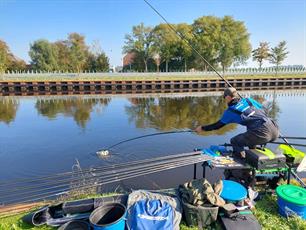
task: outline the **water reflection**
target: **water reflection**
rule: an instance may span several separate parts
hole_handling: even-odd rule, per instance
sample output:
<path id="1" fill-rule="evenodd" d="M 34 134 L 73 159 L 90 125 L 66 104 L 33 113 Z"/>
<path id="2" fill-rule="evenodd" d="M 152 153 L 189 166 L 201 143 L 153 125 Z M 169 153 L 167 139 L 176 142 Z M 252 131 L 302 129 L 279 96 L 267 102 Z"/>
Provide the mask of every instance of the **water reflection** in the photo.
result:
<path id="1" fill-rule="evenodd" d="M 0 97 L 0 122 L 4 122 L 4 123 L 8 124 L 14 121 L 16 116 L 17 111 L 19 106 L 19 101 L 17 100 L 12 100 L 11 98 L 5 97 Z"/>
<path id="2" fill-rule="evenodd" d="M 38 113 L 51 119 L 56 118 L 59 114 L 63 114 L 64 116 L 73 117 L 76 122 L 80 127 L 85 128 L 87 123 L 90 119 L 90 115 L 93 110 L 94 106 L 99 105 L 99 109 L 105 107 L 110 103 L 111 99 L 109 98 L 98 98 L 100 99 L 95 98 L 85 99 L 81 97 L 74 97 L 67 99 L 41 100 L 37 100 L 35 107 L 37 109 Z"/>
<path id="3" fill-rule="evenodd" d="M 280 113 L 281 112 L 280 107 L 277 102 L 277 95 L 275 91 L 274 91 L 272 96 L 272 100 L 270 101 L 266 101 L 265 107 L 266 111 L 266 112 L 269 116 L 270 117 L 277 121 Z"/>
<path id="4" fill-rule="evenodd" d="M 222 115 L 227 106 L 221 96 L 205 96 L 203 97 L 150 98 L 128 98 L 129 104 L 125 106 L 125 111 L 128 117 L 130 123 L 135 123 L 136 128 L 153 128 L 164 131 L 176 129 L 188 129 L 193 128 L 198 124 L 210 124 L 218 120 Z M 35 103 L 35 107 L 38 113 L 51 119 L 56 119 L 57 116 L 62 115 L 73 118 L 80 127 L 85 128 L 95 107 L 98 112 L 104 109 L 109 105 L 111 98 L 87 98 L 77 97 L 55 98 L 38 98 Z M 3 96 L 0 100 L 0 121 L 8 124 L 14 121 L 19 105 L 19 100 Z M 268 99 L 264 96 L 255 95 L 253 98 L 264 104 L 267 112 L 273 119 L 277 119 L 280 112 L 280 108 L 276 100 L 277 96 L 276 92 L 273 92 L 272 99 Z M 205 132 L 201 135 L 207 135 L 216 134 L 221 135 L 226 133 L 235 129 L 236 125 L 232 124 L 224 127 L 222 129 L 210 132 Z"/>
<path id="5" fill-rule="evenodd" d="M 188 129 L 193 128 L 196 126 L 195 122 L 199 124 L 209 124 L 215 122 L 220 118 L 227 106 L 226 105 L 222 97 L 218 96 L 212 96 L 210 97 L 194 97 L 172 98 L 137 98 L 129 99 L 132 105 L 126 106 L 126 113 L 128 114 L 130 122 L 135 122 L 136 128 L 153 128 L 165 131 L 173 129 Z M 203 135 L 207 135 L 216 134 L 220 135 L 233 130 L 237 127 L 235 124 L 224 126 L 222 129 L 210 132 L 204 132 Z"/>

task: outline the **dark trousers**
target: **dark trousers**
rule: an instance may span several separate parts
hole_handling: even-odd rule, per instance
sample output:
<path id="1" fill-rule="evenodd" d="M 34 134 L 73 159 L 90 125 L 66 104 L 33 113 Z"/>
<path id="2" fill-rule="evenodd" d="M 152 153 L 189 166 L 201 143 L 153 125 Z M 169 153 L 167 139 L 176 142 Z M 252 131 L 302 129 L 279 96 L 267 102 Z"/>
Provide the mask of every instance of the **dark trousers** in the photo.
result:
<path id="1" fill-rule="evenodd" d="M 232 138 L 230 141 L 232 145 L 234 154 L 235 153 L 239 153 L 243 151 L 244 147 L 255 148 L 256 145 L 262 145 L 267 143 L 271 141 L 273 141 L 279 137 L 279 130 L 276 124 L 272 121 L 267 121 L 269 122 L 266 122 L 255 130 L 247 130 L 247 132 L 238 135 Z"/>

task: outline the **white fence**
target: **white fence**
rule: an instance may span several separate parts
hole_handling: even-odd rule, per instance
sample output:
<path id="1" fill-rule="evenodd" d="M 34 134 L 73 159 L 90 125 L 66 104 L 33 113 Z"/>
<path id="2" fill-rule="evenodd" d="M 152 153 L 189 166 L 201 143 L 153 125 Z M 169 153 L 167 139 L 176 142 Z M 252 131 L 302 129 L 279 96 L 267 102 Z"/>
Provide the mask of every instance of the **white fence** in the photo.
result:
<path id="1" fill-rule="evenodd" d="M 137 77 L 155 76 L 157 77 L 160 76 L 186 76 L 184 77 L 193 76 L 191 77 L 198 76 L 214 76 L 217 74 L 213 71 L 207 71 L 173 72 L 123 72 L 119 73 L 115 72 L 116 73 L 110 72 L 90 72 L 86 71 L 81 73 L 73 73 L 58 71 L 53 72 L 41 71 L 37 71 L 31 70 L 33 71 L 13 71 L 1 74 L 0 76 L 4 78 L 17 77 L 40 77 L 40 76 L 45 78 L 50 77 L 82 77 L 86 78 L 91 77 Z M 225 72 L 225 76 L 238 75 L 270 75 L 276 73 L 276 67 L 269 67 L 267 68 L 261 68 L 263 69 L 255 68 L 250 68 L 230 69 Z M 304 67 L 294 68 L 296 67 L 280 67 L 277 71 L 278 74 L 306 74 L 306 68 Z M 218 73 L 223 74 L 221 71 Z"/>

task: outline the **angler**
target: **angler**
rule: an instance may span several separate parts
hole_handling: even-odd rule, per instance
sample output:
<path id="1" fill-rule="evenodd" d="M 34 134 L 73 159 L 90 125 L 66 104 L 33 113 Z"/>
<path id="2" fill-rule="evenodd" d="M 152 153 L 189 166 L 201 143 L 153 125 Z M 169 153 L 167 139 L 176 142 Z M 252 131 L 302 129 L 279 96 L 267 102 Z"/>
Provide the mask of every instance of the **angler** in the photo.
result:
<path id="1" fill-rule="evenodd" d="M 223 95 L 229 107 L 224 111 L 223 115 L 220 120 L 213 124 L 201 126 L 198 126 L 195 130 L 196 132 L 216 130 L 230 123 L 236 123 L 247 127 L 247 131 L 243 133 L 237 135 L 231 139 L 231 143 L 233 147 L 234 155 L 241 156 L 239 157 L 245 158 L 244 147 L 255 148 L 256 145 L 263 145 L 269 142 L 276 140 L 279 136 L 279 129 L 276 123 L 270 118 L 264 112 L 261 104 L 255 100 L 251 98 L 244 98 L 240 97 L 235 88 L 231 87 L 225 89 Z"/>

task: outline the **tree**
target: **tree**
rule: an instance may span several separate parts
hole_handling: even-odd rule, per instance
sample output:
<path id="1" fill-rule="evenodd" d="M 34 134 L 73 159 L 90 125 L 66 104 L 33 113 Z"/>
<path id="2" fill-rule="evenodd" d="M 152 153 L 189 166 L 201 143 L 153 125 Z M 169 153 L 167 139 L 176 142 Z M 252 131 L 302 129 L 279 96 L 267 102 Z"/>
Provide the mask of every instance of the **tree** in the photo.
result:
<path id="1" fill-rule="evenodd" d="M 252 51 L 253 61 L 257 61 L 259 64 L 259 68 L 261 69 L 263 61 L 269 58 L 269 43 L 267 42 L 260 42 L 259 47 L 256 49 L 255 49 Z"/>
<path id="2" fill-rule="evenodd" d="M 53 45 L 53 44 L 46 40 L 42 39 L 40 39 L 31 44 L 29 54 L 32 60 L 31 62 L 31 66 L 33 69 L 47 71 L 53 71 L 58 69 L 57 58 L 57 54 L 56 50 Z"/>
<path id="3" fill-rule="evenodd" d="M 27 69 L 27 65 L 24 60 L 18 58 L 14 56 L 13 56 L 10 61 L 8 68 L 8 70 L 13 71 L 23 71 Z"/>
<path id="4" fill-rule="evenodd" d="M 95 71 L 101 72 L 105 72 L 109 70 L 109 60 L 108 58 L 102 50 L 101 46 L 98 40 L 95 40 L 92 45 L 90 49 L 90 50 L 87 62 L 88 64 L 88 69 Z"/>
<path id="5" fill-rule="evenodd" d="M 65 71 L 69 71 L 71 67 L 70 62 L 70 53 L 68 45 L 68 41 L 66 40 L 58 40 L 60 41 L 56 41 L 53 45 L 56 50 L 57 55 L 58 69 L 58 70 Z"/>
<path id="6" fill-rule="evenodd" d="M 218 60 L 222 66 L 223 74 L 225 69 L 229 67 L 234 63 L 239 64 L 243 63 L 249 58 L 251 51 L 251 45 L 249 41 L 249 34 L 243 22 L 239 21 L 235 21 L 232 17 L 226 16 L 220 21 L 221 25 L 220 38 L 217 42 L 220 42 L 219 47 Z"/>
<path id="7" fill-rule="evenodd" d="M 67 43 L 69 48 L 70 60 L 70 68 L 74 71 L 78 72 L 82 72 L 85 68 L 87 63 L 86 62 L 88 59 L 89 52 L 88 47 L 85 42 L 85 37 L 77 33 L 71 33 L 68 35 L 68 39 Z"/>
<path id="8" fill-rule="evenodd" d="M 109 70 L 109 60 L 107 56 L 106 56 L 104 52 L 99 53 L 101 54 L 89 54 L 88 61 L 88 68 L 97 72 L 105 72 Z"/>
<path id="9" fill-rule="evenodd" d="M 286 41 L 281 41 L 276 47 L 272 48 L 271 47 L 271 52 L 269 57 L 270 63 L 275 64 L 276 66 L 276 74 L 277 76 L 278 69 L 281 64 L 287 56 L 290 53 L 287 50 L 286 45 Z"/>
<path id="10" fill-rule="evenodd" d="M 171 30 L 167 24 L 160 24 L 154 28 L 153 31 L 153 49 L 155 53 L 159 54 L 161 62 L 165 62 L 166 66 L 165 65 L 165 70 L 167 73 L 169 69 L 168 66 L 169 62 L 171 58 L 175 57 L 176 51 L 178 47 L 177 46 L 178 38 L 174 31 Z M 175 25 L 170 25 L 173 26 Z"/>
<path id="11" fill-rule="evenodd" d="M 218 56 L 220 47 L 220 43 L 218 42 L 220 38 L 221 30 L 221 26 L 220 19 L 216 17 L 212 16 L 204 16 L 196 19 L 192 25 L 192 32 L 195 36 L 193 40 L 193 44 L 198 51 L 209 63 L 215 67 L 218 65 Z M 198 55 L 194 53 L 194 68 L 200 69 L 207 70 L 208 66 Z"/>
<path id="12" fill-rule="evenodd" d="M 0 40 L 0 73 L 5 72 L 8 68 L 10 56 L 10 52 L 8 47 L 6 43 L 5 42 Z"/>
<path id="13" fill-rule="evenodd" d="M 133 26 L 131 34 L 126 34 L 125 37 L 125 44 L 123 48 L 124 53 L 126 53 L 135 52 L 136 56 L 137 56 L 142 59 L 145 68 L 144 68 L 147 73 L 148 69 L 148 62 L 149 60 L 152 56 L 153 51 L 152 46 L 152 28 L 150 27 L 145 27 L 143 23 L 139 24 L 141 25 Z"/>
<path id="14" fill-rule="evenodd" d="M 176 56 L 183 60 L 184 64 L 184 70 L 186 73 L 187 69 L 187 63 L 190 58 L 191 58 L 192 54 L 192 49 L 188 43 L 190 43 L 192 42 L 193 36 L 192 31 L 192 27 L 186 23 L 176 24 L 176 31 L 184 38 L 189 42 L 187 43 L 184 39 L 179 38 L 177 44 L 177 52 Z"/>

